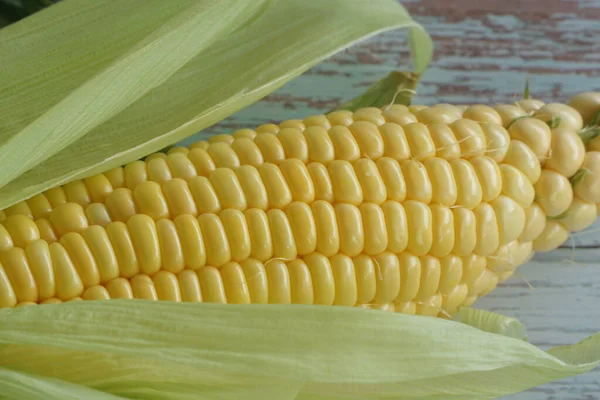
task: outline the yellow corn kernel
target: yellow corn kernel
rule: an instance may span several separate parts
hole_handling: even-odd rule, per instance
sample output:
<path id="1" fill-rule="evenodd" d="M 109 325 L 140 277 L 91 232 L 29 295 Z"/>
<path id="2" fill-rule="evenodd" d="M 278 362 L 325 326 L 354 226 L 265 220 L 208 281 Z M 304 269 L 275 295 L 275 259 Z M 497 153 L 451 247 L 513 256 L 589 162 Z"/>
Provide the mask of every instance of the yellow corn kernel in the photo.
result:
<path id="1" fill-rule="evenodd" d="M 577 197 L 575 197 L 569 208 L 565 213 L 564 217 L 557 220 L 570 232 L 579 231 L 585 229 L 594 223 L 597 217 L 596 212 L 596 204 L 585 202 Z"/>
<path id="2" fill-rule="evenodd" d="M 127 278 L 135 276 L 140 273 L 138 261 L 133 243 L 126 224 L 122 222 L 118 221 L 109 224 L 106 228 L 106 231 L 115 254 L 118 266 L 120 271 L 120 275 Z"/>
<path id="3" fill-rule="evenodd" d="M 455 241 L 453 249 L 453 253 L 460 256 L 465 256 L 473 252 L 477 243 L 477 227 L 475 215 L 472 210 L 462 207 L 457 207 L 452 209 L 455 234 L 454 232 Z"/>
<path id="4" fill-rule="evenodd" d="M 361 213 L 358 207 L 351 204 L 339 203 L 334 206 L 338 227 L 339 225 L 340 251 L 350 257 L 353 257 L 359 254 L 363 251 L 365 243 L 365 230 L 363 225 Z"/>
<path id="5" fill-rule="evenodd" d="M 85 212 L 86 217 L 90 225 L 107 226 L 112 220 L 110 216 L 107 208 L 105 204 L 97 203 L 92 203 L 86 207 Z"/>
<path id="6" fill-rule="evenodd" d="M 266 163 L 258 167 L 259 172 L 264 183 L 269 201 L 269 208 L 283 208 L 292 202 L 292 194 L 280 169 L 274 164 Z"/>
<path id="7" fill-rule="evenodd" d="M 210 175 L 210 173 L 216 169 L 215 163 L 214 162 L 206 150 L 201 148 L 191 148 L 188 157 L 194 166 L 198 175 L 205 177 Z"/>
<path id="8" fill-rule="evenodd" d="M 118 262 L 109 238 L 105 230 L 99 226 L 92 226 L 81 233 L 95 258 L 99 271 L 101 283 L 105 283 L 119 276 L 119 271 Z"/>
<path id="9" fill-rule="evenodd" d="M 129 281 L 123 278 L 116 278 L 106 283 L 105 286 L 108 292 L 111 299 L 133 299 L 133 292 Z"/>
<path id="10" fill-rule="evenodd" d="M 336 296 L 336 287 L 334 277 L 329 259 L 320 253 L 313 253 L 303 259 L 309 269 L 314 286 L 314 300 L 315 304 L 324 305 L 332 305 Z"/>
<path id="11" fill-rule="evenodd" d="M 210 156 L 214 163 L 217 169 L 222 168 L 234 168 L 240 165 L 239 159 L 235 151 L 231 148 L 230 144 L 223 142 L 217 142 L 211 144 L 207 150 L 208 155 Z M 233 139 L 232 137 L 229 138 Z"/>
<path id="12" fill-rule="evenodd" d="M 594 151 L 586 152 L 582 168 L 585 172 L 581 180 L 574 185 L 574 192 L 578 197 L 587 202 L 600 203 L 600 186 L 599 182 L 600 172 L 600 152 Z"/>
<path id="13" fill-rule="evenodd" d="M 450 208 L 437 204 L 430 205 L 432 221 L 432 245 L 430 251 L 431 254 L 437 257 L 442 257 L 448 255 L 454 247 L 455 241 L 455 237 L 454 214 Z"/>
<path id="14" fill-rule="evenodd" d="M 310 163 L 307 167 L 312 180 L 315 191 L 315 200 L 322 200 L 330 202 L 333 202 L 334 198 L 333 192 L 333 188 L 329 174 L 327 168 L 324 164 L 316 163 Z"/>
<path id="15" fill-rule="evenodd" d="M 308 170 L 305 164 L 301 161 L 297 159 L 288 159 L 281 162 L 280 167 L 282 173 L 287 183 L 291 193 L 292 201 L 301 201 L 307 203 L 314 201 L 315 195 L 315 190 Z"/>
<path id="16" fill-rule="evenodd" d="M 395 254 L 388 252 L 382 252 L 382 253 L 374 257 L 375 264 L 378 271 L 377 287 L 374 302 L 380 304 L 393 302 L 398 298 L 401 285 L 401 280 L 400 263 L 397 256 Z"/>
<path id="17" fill-rule="evenodd" d="M 208 139 L 210 144 L 217 143 L 227 143 L 229 144 L 234 140 L 232 136 L 225 134 L 219 134 L 212 136 Z"/>
<path id="18" fill-rule="evenodd" d="M 251 242 L 250 235 L 244 214 L 241 211 L 233 209 L 228 209 L 220 212 L 219 217 L 224 227 L 231 252 L 231 257 L 233 261 L 241 261 L 249 257 L 251 252 Z"/>
<path id="19" fill-rule="evenodd" d="M 436 124 L 450 124 L 458 118 L 455 112 L 449 109 L 442 106 L 424 107 L 420 109 L 415 108 L 415 106 L 410 106 L 416 111 L 412 111 L 416 116 L 419 122 L 427 125 Z"/>
<path id="20" fill-rule="evenodd" d="M 146 162 L 138 160 L 130 163 L 123 167 L 124 172 L 125 186 L 131 190 L 134 190 L 139 184 L 147 180 Z"/>
<path id="21" fill-rule="evenodd" d="M 478 255 L 486 256 L 494 252 L 500 244 L 500 236 L 496 214 L 493 207 L 487 203 L 482 203 L 473 210 L 476 223 L 476 245 L 474 250 Z"/>
<path id="22" fill-rule="evenodd" d="M 275 259 L 265 264 L 265 272 L 267 276 L 268 286 L 268 302 L 271 304 L 291 304 L 291 286 L 289 273 L 286 264 L 282 261 Z"/>
<path id="23" fill-rule="evenodd" d="M 231 208 L 239 210 L 245 210 L 247 207 L 246 199 L 242 188 L 233 170 L 228 168 L 218 168 L 212 172 L 209 178 L 211 184 L 214 189 L 222 208 L 225 209 Z"/>
<path id="24" fill-rule="evenodd" d="M 447 206 L 453 206 L 456 202 L 458 196 L 456 183 L 453 170 L 451 165 L 448 161 L 438 157 L 432 157 L 424 161 L 424 165 L 427 171 L 428 176 L 433 178 L 431 179 L 432 187 L 432 202 L 441 204 Z"/>
<path id="25" fill-rule="evenodd" d="M 547 123 L 534 118 L 521 118 L 512 123 L 508 129 L 511 139 L 522 141 L 524 143 L 534 152 L 539 159 L 544 160 L 547 158 L 551 147 L 551 130 Z"/>
<path id="26" fill-rule="evenodd" d="M 396 107 L 394 107 L 399 105 L 394 105 L 390 107 L 384 107 L 383 116 L 388 123 L 393 123 L 401 125 L 406 125 L 412 123 L 418 122 L 418 120 L 408 109 L 404 110 Z"/>
<path id="27" fill-rule="evenodd" d="M 53 208 L 57 207 L 58 206 L 67 202 L 66 196 L 62 187 L 57 187 L 49 189 L 45 192 L 44 193 L 44 194 Z"/>
<path id="28" fill-rule="evenodd" d="M 351 258 L 343 254 L 338 254 L 330 258 L 331 268 L 335 284 L 335 294 L 334 305 L 343 305 L 350 306 L 356 304 L 357 296 L 357 286 L 354 265 Z"/>
<path id="29" fill-rule="evenodd" d="M 461 281 L 463 272 L 463 266 L 462 259 L 455 255 L 451 254 L 439 259 L 440 263 L 440 271 L 439 292 L 445 295 L 450 294 Z"/>
<path id="30" fill-rule="evenodd" d="M 264 163 L 264 159 L 260 149 L 257 145 L 251 138 L 246 138 L 242 137 L 236 139 L 231 146 L 232 150 L 236 152 L 240 165 L 257 166 Z"/>
<path id="31" fill-rule="evenodd" d="M 369 158 L 375 160 L 382 156 L 383 156 L 384 150 L 383 140 L 377 126 L 372 123 L 364 121 L 356 121 L 348 127 L 352 133 L 358 144 L 360 151 L 360 156 Z"/>
<path id="32" fill-rule="evenodd" d="M 245 212 L 246 221 L 247 221 L 251 244 L 251 257 L 261 261 L 265 261 L 271 258 L 273 254 L 273 242 L 267 215 L 263 210 L 251 209 Z"/>
<path id="33" fill-rule="evenodd" d="M 6 251 L 7 250 L 13 247 L 13 240 L 11 236 L 2 223 L 1 225 L 0 223 L 0 252 Z"/>
<path id="34" fill-rule="evenodd" d="M 494 209 L 497 218 L 499 235 L 500 241 L 500 245 L 506 244 L 518 238 L 523 231 L 525 224 L 525 212 L 521 206 L 514 200 L 504 195 L 500 195 L 495 200 L 490 203 Z"/>
<path id="35" fill-rule="evenodd" d="M 36 283 L 28 262 L 25 251 L 20 248 L 12 248 L 0 254 L 0 266 L 3 266 L 5 274 L 15 294 L 17 302 L 23 302 L 27 301 L 36 302 L 38 299 L 38 292 Z M 12 297 L 10 295 L 6 297 Z"/>
<path id="36" fill-rule="evenodd" d="M 308 144 L 306 139 L 302 132 L 299 130 L 291 128 L 282 128 L 278 134 L 278 138 L 283 147 L 286 159 L 296 159 L 304 163 L 308 161 Z"/>
<path id="37" fill-rule="evenodd" d="M 26 202 L 20 202 L 15 204 L 14 204 L 3 211 L 5 215 L 4 220 L 7 216 L 16 215 L 23 215 L 29 218 L 33 218 L 33 213 L 29 206 Z"/>
<path id="38" fill-rule="evenodd" d="M 354 121 L 367 121 L 379 126 L 385 123 L 385 119 L 382 115 L 382 110 L 374 107 L 364 107 L 354 112 L 353 117 Z"/>
<path id="39" fill-rule="evenodd" d="M 82 179 L 88 189 L 91 196 L 93 202 L 100 203 L 104 203 L 107 196 L 114 190 L 108 179 L 102 174 L 98 174 Z"/>
<path id="40" fill-rule="evenodd" d="M 555 249 L 565 242 L 568 238 L 569 232 L 557 221 L 549 220 L 546 224 L 544 229 L 542 233 L 539 237 L 534 240 L 533 245 L 534 250 L 540 252 L 545 252 L 550 251 Z"/>
<path id="41" fill-rule="evenodd" d="M 429 133 L 427 126 L 421 123 L 415 123 L 404 126 L 409 147 L 412 158 L 421 161 L 427 158 L 435 156 L 436 152 L 436 147 L 434 142 Z"/>
<path id="42" fill-rule="evenodd" d="M 299 202 L 294 202 L 287 207 L 285 212 L 291 227 L 299 256 L 305 256 L 315 251 L 317 244 L 317 230 L 315 221 L 310 207 L 308 204 Z"/>
<path id="43" fill-rule="evenodd" d="M 449 161 L 461 157 L 461 148 L 452 130 L 448 125 L 442 124 L 434 124 L 428 126 L 430 135 L 435 144 L 436 152 L 436 156 L 443 158 Z"/>
<path id="44" fill-rule="evenodd" d="M 354 168 L 363 193 L 363 201 L 378 204 L 382 204 L 387 198 L 387 190 L 384 181 L 380 174 L 376 162 L 366 158 L 362 158 L 354 162 Z M 313 202 L 311 200 L 307 202 Z"/>
<path id="45" fill-rule="evenodd" d="M 548 122 L 552 120 L 557 121 L 556 128 L 568 130 L 574 132 L 581 130 L 583 127 L 583 121 L 582 117 L 577 110 L 568 105 L 556 103 L 549 103 L 536 110 L 533 117 L 545 122 Z"/>
<path id="46" fill-rule="evenodd" d="M 528 113 L 533 112 L 539 109 L 544 106 L 545 103 L 539 100 L 529 98 L 527 99 L 523 99 L 515 102 L 515 104 Z"/>
<path id="47" fill-rule="evenodd" d="M 161 261 L 161 268 L 172 273 L 177 273 L 184 269 L 185 263 L 181 244 L 175 223 L 171 220 L 167 219 L 161 219 L 156 222 L 156 229 L 160 251 Z"/>
<path id="48" fill-rule="evenodd" d="M 293 119 L 291 120 L 287 120 L 280 123 L 279 126 L 280 129 L 289 128 L 297 129 L 301 131 L 305 131 L 305 126 L 302 120 L 297 119 Z M 247 131 L 249 130 L 241 130 L 237 132 L 243 131 Z"/>
<path id="49" fill-rule="evenodd" d="M 331 125 L 329 121 L 325 115 L 313 115 L 303 120 L 303 124 L 307 127 L 314 126 L 320 126 L 328 129 L 332 126 Z"/>
<path id="50" fill-rule="evenodd" d="M 483 195 L 482 188 L 477 177 L 475 170 L 470 162 L 464 159 L 455 159 L 450 162 L 455 178 L 457 189 L 457 199 L 456 204 L 470 209 L 473 208 L 481 202 Z"/>
<path id="51" fill-rule="evenodd" d="M 31 243 L 26 247 L 25 251 L 31 273 L 35 281 L 39 299 L 42 300 L 52 298 L 56 295 L 56 286 L 54 270 L 48 243 L 42 240 L 38 240 Z M 2 286 L 2 276 L 0 276 L 0 286 Z"/>
<path id="52" fill-rule="evenodd" d="M 416 302 L 416 313 L 423 316 L 427 316 L 434 317 L 438 315 L 442 310 L 442 303 L 443 299 L 441 294 L 436 294 L 430 298 L 423 301 Z"/>
<path id="53" fill-rule="evenodd" d="M 305 262 L 300 259 L 296 259 L 288 264 L 288 269 L 290 278 L 291 298 L 291 302 L 294 304 L 313 304 L 314 300 L 313 284 L 310 272 Z"/>
<path id="54" fill-rule="evenodd" d="M 388 244 L 388 250 L 394 253 L 400 253 L 405 250 L 408 245 L 408 221 L 405 210 L 402 204 L 397 202 L 390 201 L 382 204 L 382 209 L 386 223 Z"/>
<path id="55" fill-rule="evenodd" d="M 590 123 L 592 119 L 600 109 L 600 93 L 596 92 L 584 92 L 578 94 L 574 96 L 569 100 L 568 105 L 576 110 L 581 116 L 583 121 L 586 125 Z"/>
<path id="56" fill-rule="evenodd" d="M 68 202 L 72 202 L 85 206 L 91 203 L 92 199 L 90 194 L 84 182 L 80 180 L 76 180 L 66 184 L 63 186 L 66 197 Z"/>
<path id="57" fill-rule="evenodd" d="M 573 189 L 568 179 L 563 175 L 553 171 L 543 169 L 540 178 L 535 185 L 536 201 L 541 207 L 547 216 L 552 217 L 560 215 L 567 210 L 573 199 Z M 575 191 L 582 184 L 576 186 Z M 580 195 L 579 197 L 583 199 Z"/>
<path id="58" fill-rule="evenodd" d="M 58 243 L 53 243 L 49 246 L 51 258 L 53 264 L 56 286 L 56 297 L 63 301 L 66 301 L 83 294 L 84 286 L 69 255 L 63 246 Z"/>
<path id="59" fill-rule="evenodd" d="M 226 232 L 222 222 L 216 214 L 203 214 L 198 217 L 198 221 L 200 226 L 203 238 L 205 242 L 205 247 L 207 254 L 207 264 L 214 266 L 219 267 L 231 261 L 231 250 L 227 238 Z"/>
<path id="60" fill-rule="evenodd" d="M 357 205 L 361 204 L 363 201 L 363 191 L 357 176 L 353 167 L 348 161 L 336 160 L 329 164 L 328 169 L 332 184 L 335 202 L 346 203 Z"/>
<path id="61" fill-rule="evenodd" d="M 124 188 L 119 188 L 109 194 L 106 200 L 106 207 L 113 221 L 121 221 L 126 222 L 128 218 L 136 214 L 137 213 L 137 209 L 133 195 L 133 193 L 130 189 Z"/>
<path id="62" fill-rule="evenodd" d="M 130 279 L 130 283 L 132 290 L 133 296 L 137 299 L 158 300 L 158 296 L 153 280 L 147 275 L 143 274 L 139 274 Z M 185 271 L 190 272 L 195 276 L 197 275 L 189 270 Z M 182 284 L 182 289 L 187 286 Z"/>
<path id="63" fill-rule="evenodd" d="M 387 157 L 379 158 L 376 163 L 380 174 L 386 189 L 387 197 L 388 200 L 396 201 L 400 202 L 405 200 L 407 192 L 406 184 L 400 164 L 394 159 Z"/>
<path id="64" fill-rule="evenodd" d="M 170 211 L 170 215 L 173 217 L 186 214 L 197 215 L 197 208 L 191 191 L 187 183 L 183 179 L 175 178 L 164 183 L 163 187 L 163 191 Z"/>
<path id="65" fill-rule="evenodd" d="M 394 123 L 386 123 L 379 128 L 384 144 L 384 156 L 398 161 L 402 161 L 411 158 L 411 149 L 404 130 L 401 125 Z"/>
<path id="66" fill-rule="evenodd" d="M 466 119 L 460 119 L 450 124 L 450 126 L 459 145 L 461 150 L 461 157 L 468 159 L 474 157 L 484 155 L 488 147 L 485 134 L 480 125 L 474 121 Z"/>
<path id="67" fill-rule="evenodd" d="M 486 155 L 498 163 L 502 162 L 506 155 L 511 139 L 507 130 L 502 126 L 489 123 L 480 124 L 486 139 L 487 147 L 485 154 Z"/>
<path id="68" fill-rule="evenodd" d="M 510 165 L 503 164 L 499 166 L 502 176 L 502 194 L 511 198 L 524 208 L 529 207 L 533 202 L 535 195 L 535 191 L 532 184 L 522 172 L 516 168 Z"/>
<path id="69" fill-rule="evenodd" d="M 180 289 L 181 297 L 181 301 L 186 302 L 202 302 L 202 294 L 199 279 L 196 273 L 190 269 L 186 269 L 177 274 L 178 284 Z M 135 289 L 134 294 L 135 296 Z"/>
<path id="70" fill-rule="evenodd" d="M 333 144 L 337 160 L 353 161 L 361 157 L 361 150 L 351 131 L 346 126 L 335 126 L 328 131 L 328 134 Z"/>
<path id="71" fill-rule="evenodd" d="M 533 203 L 532 205 L 525 210 L 526 219 L 525 224 L 523 231 L 519 237 L 519 242 L 529 242 L 535 240 L 543 232 L 546 222 L 546 215 L 542 209 L 537 203 Z"/>
<path id="72" fill-rule="evenodd" d="M 186 181 L 196 176 L 197 176 L 197 172 L 193 164 L 188 156 L 189 149 L 180 147 L 171 149 L 171 150 L 178 149 L 182 149 L 182 152 L 172 152 L 170 151 L 167 157 L 167 162 L 170 169 L 174 178 L 178 178 L 186 180 Z M 114 183 L 112 187 L 115 187 Z"/>
<path id="73" fill-rule="evenodd" d="M 353 112 L 346 110 L 337 110 L 339 111 L 334 111 L 330 113 L 326 116 L 332 126 L 340 125 L 345 126 L 350 125 L 353 121 Z"/>
<path id="74" fill-rule="evenodd" d="M 52 210 L 52 206 L 49 201 L 47 197 L 42 193 L 41 193 L 34 196 L 27 200 L 29 207 L 32 212 L 34 218 L 39 218 L 46 217 Z"/>
<path id="75" fill-rule="evenodd" d="M 529 180 L 534 185 L 539 179 L 541 172 L 540 162 L 535 154 L 525 143 L 518 140 L 511 140 L 506 156 L 503 161 L 503 163 L 513 166 L 522 172 Z"/>
<path id="76" fill-rule="evenodd" d="M 573 176 L 581 167 L 584 161 L 586 152 L 585 146 L 578 134 L 574 131 L 563 129 L 556 129 L 552 131 L 552 139 L 550 157 L 544 162 L 544 168 L 553 170 L 569 177 Z"/>
<path id="77" fill-rule="evenodd" d="M 418 293 L 421 291 L 420 286 L 422 281 L 421 279 L 423 276 L 420 258 L 409 252 L 403 252 L 398 255 L 399 264 L 400 266 L 401 282 L 401 286 L 399 294 L 398 301 L 403 302 L 411 301 L 416 298 Z"/>
<path id="78" fill-rule="evenodd" d="M 207 266 L 202 268 L 197 272 L 204 301 L 210 303 L 214 303 L 227 304 L 227 299 L 224 284 L 220 273 L 216 268 Z"/>
<path id="79" fill-rule="evenodd" d="M 360 212 L 362 216 L 362 224 L 364 231 L 369 233 L 364 236 L 364 252 L 369 255 L 376 255 L 381 253 L 388 248 L 388 240 L 385 216 L 382 208 L 375 204 L 371 203 L 363 203 L 360 207 Z"/>
<path id="80" fill-rule="evenodd" d="M 447 294 L 443 296 L 442 303 L 442 308 L 446 313 L 441 313 L 440 317 L 447 317 L 448 314 L 453 314 L 465 301 L 468 295 L 468 287 L 464 284 L 460 284 L 455 286 L 452 291 Z"/>
<path id="81" fill-rule="evenodd" d="M 85 300 L 109 300 L 111 297 L 107 289 L 103 286 L 93 286 L 86 289 L 83 293 L 82 298 Z"/>
<path id="82" fill-rule="evenodd" d="M 357 304 L 365 304 L 370 302 L 375 298 L 377 291 L 377 284 L 378 280 L 382 276 L 376 272 L 380 270 L 381 266 L 377 266 L 373 258 L 363 253 L 353 258 L 353 262 L 356 276 L 357 286 Z M 400 283 L 400 277 L 398 277 L 398 283 Z"/>
<path id="83" fill-rule="evenodd" d="M 82 206 L 76 203 L 64 203 L 55 208 L 49 215 L 49 219 L 58 235 L 61 236 L 71 232 L 81 232 L 88 227 L 88 221 L 86 217 L 85 212 Z"/>
<path id="84" fill-rule="evenodd" d="M 258 171 L 254 166 L 244 165 L 234 170 L 242 189 L 247 203 L 247 208 L 256 208 L 264 210 L 268 209 L 268 198 L 266 189 Z"/>
<path id="85" fill-rule="evenodd" d="M 32 219 L 29 218 L 24 215 L 9 215 L 2 223 L 2 224 L 6 230 L 6 234 L 10 235 L 11 240 L 14 246 L 24 248 L 27 244 L 40 239 L 40 232 L 37 226 Z M 1 247 L 8 248 L 7 238 L 2 240 L 5 244 Z"/>
<path id="86" fill-rule="evenodd" d="M 485 156 L 472 158 L 470 161 L 476 174 L 482 190 L 482 202 L 489 202 L 496 198 L 502 192 L 502 181 L 500 169 L 497 163 L 492 158 Z"/>
<path id="87" fill-rule="evenodd" d="M 310 162 L 325 163 L 329 163 L 335 159 L 335 150 L 334 145 L 326 130 L 321 127 L 314 126 L 308 128 L 304 133 L 307 142 L 309 159 Z"/>
<path id="88" fill-rule="evenodd" d="M 91 251 L 84 239 L 79 233 L 72 232 L 65 235 L 60 239 L 59 243 L 64 247 L 74 266 L 76 271 L 79 276 L 84 287 L 88 287 L 100 284 L 100 276 L 98 267 Z"/>
<path id="89" fill-rule="evenodd" d="M 146 164 L 148 176 L 148 180 L 155 182 L 160 185 L 169 180 L 173 178 L 170 170 L 166 161 L 166 156 L 162 153 L 156 153 L 161 155 L 160 157 L 148 158 Z"/>
<path id="90" fill-rule="evenodd" d="M 247 285 L 252 303 L 259 304 L 264 304 L 268 303 L 268 282 L 264 266 L 260 261 L 252 258 L 241 261 L 240 265 L 244 273 L 246 285 Z"/>
<path id="91" fill-rule="evenodd" d="M 407 250 L 419 256 L 426 254 L 430 251 L 432 245 L 433 237 L 432 220 L 431 209 L 424 203 L 412 200 L 409 200 L 404 203 L 404 207 L 407 217 L 407 223 L 409 235 L 408 240 Z"/>
<path id="92" fill-rule="evenodd" d="M 516 105 L 508 104 L 501 104 L 494 106 L 494 110 L 501 116 L 501 122 L 502 126 L 507 127 L 513 122 L 522 117 L 526 115 L 526 113 L 523 109 Z"/>
<path id="93" fill-rule="evenodd" d="M 476 104 L 468 107 L 464 112 L 462 116 L 463 118 L 473 120 L 482 123 L 486 122 L 495 124 L 502 125 L 502 118 L 498 112 L 491 107 L 486 105 L 480 104 Z"/>
<path id="94" fill-rule="evenodd" d="M 431 202 L 433 194 L 432 184 L 426 168 L 420 161 L 410 159 L 402 162 L 401 166 L 403 175 L 405 179 L 407 190 L 407 199 L 419 201 L 427 204 Z"/>
<path id="95" fill-rule="evenodd" d="M 133 191 L 134 198 L 140 213 L 147 215 L 156 220 L 169 217 L 169 210 L 168 205 L 159 183 L 151 181 L 147 181 L 139 184 Z"/>
<path id="96" fill-rule="evenodd" d="M 276 135 L 269 133 L 259 133 L 254 140 L 255 143 L 258 147 L 263 155 L 264 161 L 268 163 L 273 163 L 278 164 L 281 160 L 285 159 L 285 155 L 283 146 L 279 140 Z"/>

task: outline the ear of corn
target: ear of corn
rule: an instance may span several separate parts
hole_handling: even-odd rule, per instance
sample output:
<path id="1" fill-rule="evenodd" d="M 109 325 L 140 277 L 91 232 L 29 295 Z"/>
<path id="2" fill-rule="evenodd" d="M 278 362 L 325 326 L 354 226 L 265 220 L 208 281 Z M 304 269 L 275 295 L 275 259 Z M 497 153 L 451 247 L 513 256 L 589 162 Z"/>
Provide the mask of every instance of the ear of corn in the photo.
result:
<path id="1" fill-rule="evenodd" d="M 435 316 L 447 316 L 491 291 L 536 251 L 548 251 L 561 245 L 572 231 L 584 229 L 595 220 L 599 202 L 600 152 L 587 150 L 578 134 L 587 118 L 569 106 L 526 100 L 513 105 L 460 107 L 451 105 L 367 108 L 355 112 L 341 111 L 242 130 L 151 156 L 107 172 L 51 189 L 0 212 L 0 307 L 69 301 L 120 298 L 228 303 L 290 303 L 357 306 Z M 559 114 L 560 122 L 552 128 L 546 123 Z M 582 99 L 574 103 L 583 110 Z"/>

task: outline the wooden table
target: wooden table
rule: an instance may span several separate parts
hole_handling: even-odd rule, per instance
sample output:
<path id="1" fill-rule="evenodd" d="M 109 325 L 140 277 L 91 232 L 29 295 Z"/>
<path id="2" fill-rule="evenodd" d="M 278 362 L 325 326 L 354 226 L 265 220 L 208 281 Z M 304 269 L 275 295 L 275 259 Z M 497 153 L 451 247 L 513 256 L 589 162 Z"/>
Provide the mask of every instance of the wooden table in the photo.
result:
<path id="1" fill-rule="evenodd" d="M 419 88 L 416 102 L 426 104 L 443 102 L 468 104 L 473 103 L 511 102 L 521 96 L 526 76 L 530 76 L 532 95 L 546 101 L 567 101 L 570 96 L 581 91 L 600 91 L 600 0 L 402 0 L 412 16 L 425 26 L 436 43 L 435 57 Z M 550 253 L 538 255 L 520 270 L 520 276 L 515 276 L 474 306 L 516 317 L 528 327 L 530 341 L 545 349 L 555 346 L 574 343 L 600 330 L 600 223 L 577 235 L 564 248 Z M 205 133 L 227 132 L 236 127 L 251 127 L 262 123 L 306 116 L 326 111 L 359 93 L 367 86 L 393 69 L 410 67 L 405 39 L 407 31 L 397 31 L 381 35 L 339 54 L 314 68 L 262 101 L 238 113 Z M 549 384 L 517 395 L 506 397 L 507 400 L 600 400 L 600 368 L 586 375 Z M 574 242 L 578 247 L 575 252 L 571 248 Z"/>

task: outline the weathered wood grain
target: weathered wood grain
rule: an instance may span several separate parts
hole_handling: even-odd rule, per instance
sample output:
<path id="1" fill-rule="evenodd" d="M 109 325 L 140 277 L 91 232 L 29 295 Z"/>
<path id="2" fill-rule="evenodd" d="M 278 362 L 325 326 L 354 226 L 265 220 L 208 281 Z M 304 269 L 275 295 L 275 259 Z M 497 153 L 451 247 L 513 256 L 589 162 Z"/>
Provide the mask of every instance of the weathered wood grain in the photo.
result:
<path id="1" fill-rule="evenodd" d="M 569 97 L 581 91 L 600 90 L 600 0 L 401 0 L 415 18 L 427 28 L 436 43 L 435 57 L 419 88 L 416 102 L 426 104 L 444 102 L 468 104 L 479 103 L 512 102 L 521 95 L 526 77 L 530 76 L 532 95 L 547 101 L 567 101 Z M 531 342 L 544 348 L 574 343 L 595 332 L 600 331 L 600 249 L 579 249 L 572 253 L 569 242 L 566 249 L 539 255 L 520 270 L 520 276 L 514 276 L 476 306 L 519 318 L 528 328 Z M 392 70 L 410 68 L 406 43 L 406 30 L 383 34 L 340 53 L 322 63 L 268 97 L 187 141 L 195 140 L 209 133 L 228 132 L 233 129 L 325 112 L 358 94 L 367 86 Z M 505 397 L 508 400 L 600 400 L 600 368 L 587 375 L 550 384 L 513 396 Z M 600 223 L 584 232 L 574 235 L 576 244 L 581 248 L 600 246 Z"/>

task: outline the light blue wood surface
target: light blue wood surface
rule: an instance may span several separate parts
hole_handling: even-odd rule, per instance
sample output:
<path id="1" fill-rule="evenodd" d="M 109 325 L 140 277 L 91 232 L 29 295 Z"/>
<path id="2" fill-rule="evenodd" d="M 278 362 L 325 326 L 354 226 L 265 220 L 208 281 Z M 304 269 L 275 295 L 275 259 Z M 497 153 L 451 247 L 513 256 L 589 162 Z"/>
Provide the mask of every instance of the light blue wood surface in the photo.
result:
<path id="1" fill-rule="evenodd" d="M 526 76 L 530 76 L 533 95 L 546 101 L 566 101 L 571 95 L 583 91 L 600 90 L 600 0 L 505 0 L 501 1 L 449 0 L 402 0 L 413 16 L 427 28 L 436 43 L 436 56 L 418 91 L 416 102 L 424 104 L 447 102 L 464 104 L 510 102 L 520 97 Z M 518 318 L 527 326 L 531 342 L 545 349 L 555 346 L 574 343 L 600 330 L 600 250 L 594 248 L 571 250 L 571 242 L 563 249 L 537 256 L 489 296 L 477 302 L 475 306 Z M 365 87 L 393 69 L 410 69 L 405 40 L 407 33 L 400 31 L 382 35 L 349 49 L 322 63 L 267 98 L 187 141 L 196 140 L 208 134 L 228 132 L 237 127 L 251 127 L 264 123 L 322 113 L 363 91 Z M 585 375 L 545 385 L 517 395 L 509 396 L 505 400 L 600 400 L 600 368 Z M 573 237 L 578 247 L 600 246 L 600 223 Z"/>

